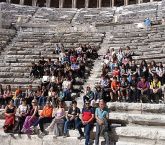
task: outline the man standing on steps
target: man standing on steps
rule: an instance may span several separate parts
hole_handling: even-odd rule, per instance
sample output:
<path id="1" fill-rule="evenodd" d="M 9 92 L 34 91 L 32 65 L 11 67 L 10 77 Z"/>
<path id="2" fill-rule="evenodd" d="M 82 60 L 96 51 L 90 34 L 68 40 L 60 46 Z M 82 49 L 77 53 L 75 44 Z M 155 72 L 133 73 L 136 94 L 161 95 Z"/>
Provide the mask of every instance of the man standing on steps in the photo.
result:
<path id="1" fill-rule="evenodd" d="M 99 106 L 100 107 L 96 108 L 95 114 L 96 122 L 96 132 L 95 141 L 95 145 L 99 145 L 99 138 L 100 134 L 104 134 L 103 135 L 105 139 L 105 145 L 110 145 L 109 129 L 109 121 L 108 123 L 109 117 L 109 111 L 107 107 L 106 109 L 106 102 L 105 104 L 104 100 L 100 100 L 99 102 Z"/>
<path id="2" fill-rule="evenodd" d="M 90 131 L 91 131 L 93 127 L 94 115 L 94 107 L 93 109 L 90 105 L 90 102 L 89 101 L 85 101 L 85 106 L 82 110 L 82 114 L 81 121 L 78 125 L 77 129 L 78 129 L 80 135 L 81 136 L 77 138 L 80 139 L 80 140 L 84 138 L 84 134 L 85 132 L 85 145 L 89 145 L 90 144 L 89 140 L 90 142 Z M 80 128 L 84 127 L 84 132 L 83 134 L 82 129 Z"/>

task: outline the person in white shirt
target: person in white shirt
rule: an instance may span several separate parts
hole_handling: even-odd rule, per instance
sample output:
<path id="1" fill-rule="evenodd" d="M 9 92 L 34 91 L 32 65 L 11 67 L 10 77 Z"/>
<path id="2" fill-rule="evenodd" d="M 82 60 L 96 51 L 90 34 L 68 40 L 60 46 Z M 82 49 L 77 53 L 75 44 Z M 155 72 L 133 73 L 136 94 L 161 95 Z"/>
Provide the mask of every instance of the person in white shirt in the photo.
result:
<path id="1" fill-rule="evenodd" d="M 67 78 L 63 81 L 62 86 L 62 87 L 64 94 L 64 100 L 68 100 L 70 98 L 71 86 L 71 80 L 70 82 L 69 78 Z"/>
<path id="2" fill-rule="evenodd" d="M 42 86 L 46 86 L 45 87 L 49 84 L 50 80 L 50 78 L 47 72 L 46 72 L 42 78 Z"/>
<path id="3" fill-rule="evenodd" d="M 21 104 L 20 106 L 19 104 L 18 111 L 18 117 L 17 115 L 18 119 L 18 122 L 14 129 L 14 132 L 17 133 L 21 134 L 21 132 L 25 119 L 29 112 L 30 107 L 28 105 L 27 106 L 26 99 L 22 99 Z"/>

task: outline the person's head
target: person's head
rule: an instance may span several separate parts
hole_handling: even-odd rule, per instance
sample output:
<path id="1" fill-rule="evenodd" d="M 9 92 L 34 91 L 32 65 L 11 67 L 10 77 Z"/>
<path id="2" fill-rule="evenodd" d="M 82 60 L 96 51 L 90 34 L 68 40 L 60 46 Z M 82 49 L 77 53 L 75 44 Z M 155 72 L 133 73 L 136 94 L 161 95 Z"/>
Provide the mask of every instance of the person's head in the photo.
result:
<path id="1" fill-rule="evenodd" d="M 147 66 L 147 64 L 145 60 L 142 60 L 140 66 L 140 67 Z"/>
<path id="2" fill-rule="evenodd" d="M 38 100 L 34 99 L 32 101 L 32 106 L 37 106 L 37 101 Z"/>
<path id="3" fill-rule="evenodd" d="M 86 88 L 87 92 L 91 90 L 90 86 L 87 86 Z"/>
<path id="4" fill-rule="evenodd" d="M 151 62 L 151 65 L 155 67 L 156 65 L 156 63 L 153 59 Z"/>
<path id="5" fill-rule="evenodd" d="M 114 67 L 115 70 L 118 70 L 118 66 L 116 64 Z"/>
<path id="6" fill-rule="evenodd" d="M 117 77 L 115 75 L 113 78 L 114 83 L 115 82 L 117 82 Z"/>
<path id="7" fill-rule="evenodd" d="M 50 107 L 51 105 L 50 101 L 46 101 L 46 107 Z"/>
<path id="8" fill-rule="evenodd" d="M 131 63 L 133 65 L 135 65 L 135 60 L 132 60 Z"/>
<path id="9" fill-rule="evenodd" d="M 130 50 L 130 47 L 128 46 L 127 45 L 126 50 Z"/>
<path id="10" fill-rule="evenodd" d="M 14 100 L 12 98 L 9 102 L 10 107 L 11 106 L 14 106 Z"/>
<path id="11" fill-rule="evenodd" d="M 136 75 L 135 74 L 131 74 L 131 80 L 136 80 Z"/>
<path id="12" fill-rule="evenodd" d="M 30 91 L 32 89 L 32 85 L 29 85 L 28 88 Z"/>
<path id="13" fill-rule="evenodd" d="M 146 80 L 145 76 L 142 76 L 141 79 L 142 82 L 145 82 Z"/>
<path id="14" fill-rule="evenodd" d="M 158 77 L 156 76 L 153 78 L 154 82 L 158 83 L 159 81 Z"/>
<path id="15" fill-rule="evenodd" d="M 122 76 L 122 81 L 126 82 L 125 81 L 127 80 L 127 76 L 125 75 Z"/>
<path id="16" fill-rule="evenodd" d="M 21 104 L 25 106 L 26 104 L 26 99 L 24 97 L 21 101 Z"/>
<path id="17" fill-rule="evenodd" d="M 121 52 L 122 52 L 122 48 L 120 47 L 118 51 Z"/>
<path id="18" fill-rule="evenodd" d="M 163 67 L 163 66 L 162 62 L 159 62 L 159 67 Z"/>
<path id="19" fill-rule="evenodd" d="M 73 107 L 77 107 L 77 101 L 73 100 L 75 101 L 72 101 L 72 105 Z"/>
<path id="20" fill-rule="evenodd" d="M 44 57 L 42 57 L 41 60 L 44 60 Z"/>
<path id="21" fill-rule="evenodd" d="M 90 101 L 86 100 L 85 103 L 85 107 L 88 108 L 90 107 Z"/>
<path id="22" fill-rule="evenodd" d="M 100 100 L 99 101 L 99 107 L 100 109 L 104 109 L 106 105 L 105 101 L 102 99 Z"/>
<path id="23" fill-rule="evenodd" d="M 63 108 L 63 101 L 59 99 L 57 102 L 58 106 L 58 108 Z"/>
<path id="24" fill-rule="evenodd" d="M 11 91 L 11 87 L 12 86 L 8 85 L 6 86 L 6 90 L 7 90 Z"/>

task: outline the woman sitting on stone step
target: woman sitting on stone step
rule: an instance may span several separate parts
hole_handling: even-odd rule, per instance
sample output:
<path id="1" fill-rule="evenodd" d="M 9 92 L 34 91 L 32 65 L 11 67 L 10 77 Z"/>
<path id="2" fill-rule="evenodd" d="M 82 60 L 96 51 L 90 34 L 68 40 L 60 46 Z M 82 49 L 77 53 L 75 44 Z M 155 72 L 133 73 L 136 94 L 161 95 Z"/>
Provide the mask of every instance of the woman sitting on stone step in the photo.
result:
<path id="1" fill-rule="evenodd" d="M 14 105 L 14 101 L 12 100 L 11 99 L 9 103 L 5 108 L 5 122 L 3 128 L 4 128 L 4 132 L 6 133 L 13 132 L 13 128 L 14 128 L 15 121 L 16 107 Z"/>
<path id="2" fill-rule="evenodd" d="M 21 132 L 29 134 L 32 134 L 32 130 L 31 126 L 37 121 L 39 116 L 38 111 L 38 107 L 37 100 L 35 99 L 33 100 L 32 101 L 32 109 L 31 107 L 30 112 L 28 116 L 27 116 L 23 125 L 22 131 Z"/>
<path id="3" fill-rule="evenodd" d="M 58 107 L 56 108 L 54 108 L 53 112 L 54 112 L 52 116 L 53 118 L 54 116 L 54 118 L 51 123 L 47 128 L 48 129 L 44 129 L 48 132 L 54 132 L 54 138 L 56 138 L 58 136 L 62 136 L 63 134 L 64 123 L 65 117 L 65 113 L 64 104 L 60 99 L 58 102 Z"/>

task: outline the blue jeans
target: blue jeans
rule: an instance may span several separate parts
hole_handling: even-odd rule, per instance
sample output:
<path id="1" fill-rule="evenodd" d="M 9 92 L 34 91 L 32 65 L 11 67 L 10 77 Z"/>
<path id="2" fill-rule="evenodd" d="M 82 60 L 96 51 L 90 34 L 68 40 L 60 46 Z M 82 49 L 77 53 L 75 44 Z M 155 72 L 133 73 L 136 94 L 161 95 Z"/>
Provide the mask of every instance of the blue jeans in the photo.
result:
<path id="1" fill-rule="evenodd" d="M 38 104 L 39 102 L 39 106 L 44 107 L 46 103 L 46 97 L 45 96 L 41 96 L 39 99 Z"/>
<path id="2" fill-rule="evenodd" d="M 64 134 L 67 134 L 69 130 L 68 129 L 71 124 L 72 124 L 76 127 L 74 128 L 77 128 L 79 123 L 79 118 L 74 118 L 76 119 L 69 121 L 71 120 L 66 120 L 64 123 Z"/>
<path id="3" fill-rule="evenodd" d="M 89 123 L 85 125 L 82 124 L 82 122 L 80 122 L 77 128 L 81 136 L 84 136 L 84 133 L 85 133 L 85 145 L 89 145 L 90 137 L 90 131 L 92 130 L 93 126 L 93 124 Z M 84 132 L 83 134 L 82 129 L 80 128 L 84 127 Z"/>

